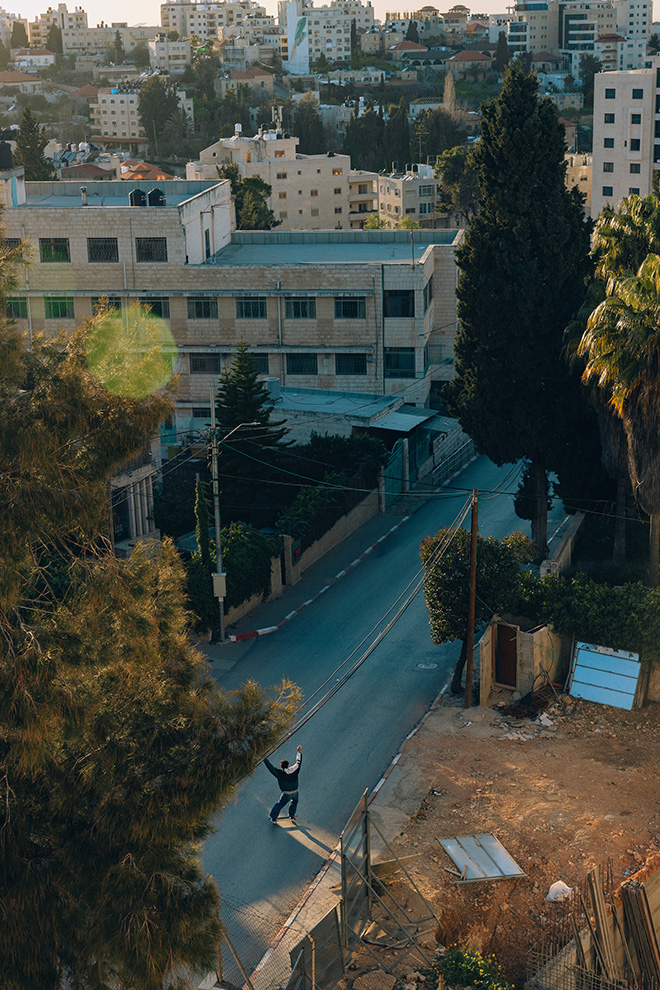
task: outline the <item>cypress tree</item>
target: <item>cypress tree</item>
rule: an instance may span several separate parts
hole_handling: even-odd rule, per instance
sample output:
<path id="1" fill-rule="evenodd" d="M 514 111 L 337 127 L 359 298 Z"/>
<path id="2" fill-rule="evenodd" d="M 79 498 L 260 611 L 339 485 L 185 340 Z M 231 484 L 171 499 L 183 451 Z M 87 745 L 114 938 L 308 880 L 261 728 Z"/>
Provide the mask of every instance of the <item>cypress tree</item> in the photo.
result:
<path id="1" fill-rule="evenodd" d="M 20 21 L 15 21 L 13 25 L 10 41 L 10 49 L 28 47 L 29 45 L 28 36 L 24 24 Z"/>
<path id="2" fill-rule="evenodd" d="M 497 49 L 495 55 L 495 67 L 498 72 L 502 72 L 509 62 L 510 58 L 509 50 L 506 35 L 504 31 L 500 31 L 498 35 Z"/>
<path id="3" fill-rule="evenodd" d="M 481 194 L 478 214 L 472 220 L 456 256 L 459 268 L 457 295 L 460 326 L 456 339 L 456 376 L 446 389 L 448 405 L 481 451 L 499 465 L 525 458 L 529 461 L 528 487 L 533 505 L 532 535 L 539 554 L 545 553 L 547 517 L 547 471 L 553 469 L 557 452 L 569 429 L 563 410 L 575 408 L 568 395 L 576 388 L 561 357 L 563 331 L 580 305 L 589 268 L 589 233 L 578 192 L 565 189 L 564 135 L 552 102 L 537 99 L 537 81 L 516 62 L 507 69 L 500 98 L 483 108 L 482 138 L 473 152 Z"/>
<path id="4" fill-rule="evenodd" d="M 390 106 L 389 111 L 389 118 L 385 125 L 384 134 L 384 146 L 387 150 L 388 155 L 392 161 L 398 161 L 402 170 L 411 161 L 410 132 L 405 99 L 401 98 L 399 104 Z"/>
<path id="5" fill-rule="evenodd" d="M 16 163 L 24 167 L 26 181 L 48 181 L 55 177 L 54 169 L 44 156 L 47 139 L 43 133 L 30 107 L 26 106 L 22 112 L 16 142 L 15 159 Z"/>

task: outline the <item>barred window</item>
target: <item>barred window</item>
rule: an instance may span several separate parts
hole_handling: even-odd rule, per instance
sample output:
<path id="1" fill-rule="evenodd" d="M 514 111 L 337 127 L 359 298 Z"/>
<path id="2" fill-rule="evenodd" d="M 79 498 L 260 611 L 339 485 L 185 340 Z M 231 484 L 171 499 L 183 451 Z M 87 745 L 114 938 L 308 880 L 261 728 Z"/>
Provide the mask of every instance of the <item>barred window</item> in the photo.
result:
<path id="1" fill-rule="evenodd" d="M 385 378 L 415 378 L 415 350 L 411 347 L 391 347 L 385 349 L 384 355 L 385 365 Z"/>
<path id="2" fill-rule="evenodd" d="M 170 301 L 168 297 L 150 297 L 142 300 L 142 304 L 149 307 L 151 314 L 156 317 L 164 319 L 170 319 Z"/>
<path id="3" fill-rule="evenodd" d="M 44 301 L 45 303 L 45 319 L 74 319 L 74 302 L 73 297 L 46 297 Z"/>
<path id="4" fill-rule="evenodd" d="M 285 317 L 288 319 L 316 319 L 316 298 L 298 297 L 285 298 Z"/>
<path id="5" fill-rule="evenodd" d="M 21 238 L 15 237 L 4 237 L 0 239 L 0 245 L 4 250 L 8 251 L 12 251 L 19 247 L 22 243 Z"/>
<path id="6" fill-rule="evenodd" d="M 267 319 L 267 301 L 265 297 L 238 297 L 236 300 L 236 319 Z"/>
<path id="7" fill-rule="evenodd" d="M 193 354 L 189 354 L 190 370 L 190 374 L 205 374 L 220 375 L 220 358 L 218 354 L 213 354 L 209 353 L 203 354 Z"/>
<path id="8" fill-rule="evenodd" d="M 211 406 L 205 406 L 203 407 L 192 407 L 192 419 L 202 419 L 208 421 L 211 417 Z"/>
<path id="9" fill-rule="evenodd" d="M 12 297 L 7 299 L 6 308 L 6 315 L 8 319 L 27 319 L 27 298 L 23 297 Z"/>
<path id="10" fill-rule="evenodd" d="M 218 305 L 217 298 L 211 297 L 193 297 L 187 299 L 187 311 L 188 319 L 218 319 Z"/>
<path id="11" fill-rule="evenodd" d="M 88 263 L 118 263 L 119 259 L 118 254 L 118 243 L 117 238 L 109 237 L 101 238 L 87 238 Z"/>
<path id="12" fill-rule="evenodd" d="M 366 319 L 366 303 L 364 297 L 336 297 L 334 301 L 334 315 L 335 319 Z"/>
<path id="13" fill-rule="evenodd" d="M 317 355 L 314 353 L 291 353 L 286 356 L 287 373 L 293 375 L 317 375 Z"/>
<path id="14" fill-rule="evenodd" d="M 70 262 L 69 238 L 39 238 L 40 261 L 43 263 L 65 263 Z"/>
<path id="15" fill-rule="evenodd" d="M 366 364 L 367 360 L 366 354 L 341 354 L 339 353 L 335 355 L 335 371 L 337 375 L 344 375 L 363 376 L 367 374 Z"/>
<path id="16" fill-rule="evenodd" d="M 167 239 L 164 237 L 136 237 L 135 241 L 136 249 L 136 261 L 141 263 L 160 262 L 167 262 Z"/>
<path id="17" fill-rule="evenodd" d="M 250 356 L 256 370 L 260 374 L 269 375 L 269 354 L 259 354 L 251 353 Z"/>
<path id="18" fill-rule="evenodd" d="M 96 296 L 92 297 L 92 312 L 94 316 L 103 310 L 122 310 L 122 301 L 120 297 L 116 296 L 106 296 Z"/>

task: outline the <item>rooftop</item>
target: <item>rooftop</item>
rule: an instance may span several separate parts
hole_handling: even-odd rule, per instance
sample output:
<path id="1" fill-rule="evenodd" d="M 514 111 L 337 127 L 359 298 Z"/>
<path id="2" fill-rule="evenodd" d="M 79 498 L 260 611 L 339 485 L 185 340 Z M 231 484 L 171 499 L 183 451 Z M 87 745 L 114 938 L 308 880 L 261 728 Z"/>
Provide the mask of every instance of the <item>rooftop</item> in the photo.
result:
<path id="1" fill-rule="evenodd" d="M 331 230 L 311 232 L 287 231 L 254 232 L 242 231 L 233 233 L 231 244 L 207 260 L 206 264 L 241 266 L 324 264 L 331 265 L 396 263 L 410 265 L 412 261 L 411 234 L 414 247 L 415 264 L 421 263 L 428 248 L 434 245 L 453 245 L 457 238 L 459 230 L 377 230 L 373 231 L 353 230 Z"/>
<path id="2" fill-rule="evenodd" d="M 44 208 L 88 208 L 92 207 L 141 209 L 137 207 L 130 207 L 128 197 L 131 190 L 135 188 L 148 192 L 153 188 L 153 181 L 128 183 L 108 180 L 95 182 L 86 182 L 87 196 L 87 206 L 83 207 L 81 198 L 79 182 L 26 182 L 26 203 L 16 209 Z M 166 190 L 167 206 L 173 207 L 177 206 L 194 196 L 218 184 L 214 181 L 193 180 L 195 181 L 176 180 L 167 182 Z M 156 209 L 159 207 L 148 207 L 144 209 Z"/>

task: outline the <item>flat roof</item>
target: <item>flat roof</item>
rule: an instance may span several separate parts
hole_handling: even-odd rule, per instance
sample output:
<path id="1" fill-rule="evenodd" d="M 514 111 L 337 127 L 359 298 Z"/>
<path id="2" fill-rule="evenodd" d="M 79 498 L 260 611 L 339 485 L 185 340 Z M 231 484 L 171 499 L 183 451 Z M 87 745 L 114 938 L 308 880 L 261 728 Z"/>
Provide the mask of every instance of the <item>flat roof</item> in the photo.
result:
<path id="1" fill-rule="evenodd" d="M 297 413 L 330 415 L 369 419 L 382 414 L 393 406 L 401 405 L 401 397 L 396 395 L 386 396 L 378 394 L 298 388 L 282 386 L 280 396 L 274 403 L 274 410 L 286 413 Z"/>
<path id="2" fill-rule="evenodd" d="M 83 185 L 87 191 L 87 207 L 103 208 L 158 209 L 158 207 L 129 207 L 129 193 L 134 189 L 140 189 L 146 193 L 155 188 L 160 188 L 166 198 L 166 207 L 177 207 L 194 196 L 218 184 L 216 181 L 194 180 L 152 180 L 130 181 L 110 180 L 90 181 L 26 182 L 26 202 L 14 209 L 47 208 L 83 209 L 80 190 Z"/>

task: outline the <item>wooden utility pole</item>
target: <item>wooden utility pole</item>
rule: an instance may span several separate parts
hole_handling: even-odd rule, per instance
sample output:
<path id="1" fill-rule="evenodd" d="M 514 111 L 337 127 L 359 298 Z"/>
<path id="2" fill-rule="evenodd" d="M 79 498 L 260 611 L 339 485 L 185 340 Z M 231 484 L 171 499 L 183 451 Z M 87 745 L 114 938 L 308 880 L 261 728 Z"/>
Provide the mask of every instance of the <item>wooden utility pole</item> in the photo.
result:
<path id="1" fill-rule="evenodd" d="M 473 669 L 473 659 L 475 612 L 476 559 L 477 555 L 477 527 L 478 505 L 478 490 L 474 489 L 472 495 L 471 528 L 470 557 L 468 611 L 466 647 L 465 693 L 464 707 L 468 709 L 471 705 Z"/>

